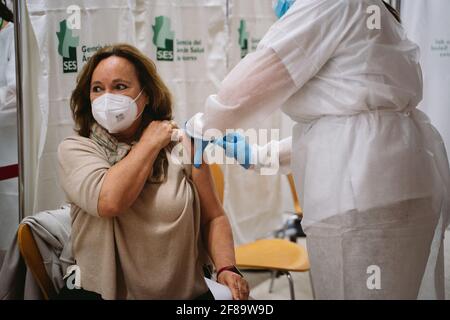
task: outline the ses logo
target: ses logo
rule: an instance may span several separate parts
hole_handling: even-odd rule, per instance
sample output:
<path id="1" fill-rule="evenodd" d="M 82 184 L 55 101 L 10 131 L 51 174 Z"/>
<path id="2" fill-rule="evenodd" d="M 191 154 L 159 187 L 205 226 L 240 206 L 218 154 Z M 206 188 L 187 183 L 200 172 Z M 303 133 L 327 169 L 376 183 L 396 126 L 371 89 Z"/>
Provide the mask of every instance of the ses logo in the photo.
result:
<path id="1" fill-rule="evenodd" d="M 153 42 L 157 49 L 157 53 L 156 57 L 158 61 L 174 61 L 174 40 L 175 34 L 170 28 L 170 18 L 163 16 L 159 16 L 155 18 L 155 25 L 152 26 L 153 32 Z"/>
<path id="2" fill-rule="evenodd" d="M 72 29 L 68 25 L 67 20 L 62 20 L 59 25 L 60 27 L 60 31 L 56 33 L 59 42 L 58 47 L 58 52 L 61 57 L 62 55 L 63 67 L 63 73 L 75 73 L 78 71 L 77 56 L 77 51 L 76 49 L 79 44 L 79 36 L 74 37 L 72 34 Z"/>
<path id="3" fill-rule="evenodd" d="M 240 26 L 238 30 L 239 34 L 239 44 L 241 51 L 241 58 L 243 58 L 247 55 L 249 51 L 249 47 L 248 43 L 249 33 L 247 32 L 247 28 L 246 21 L 242 19 L 240 21 Z"/>

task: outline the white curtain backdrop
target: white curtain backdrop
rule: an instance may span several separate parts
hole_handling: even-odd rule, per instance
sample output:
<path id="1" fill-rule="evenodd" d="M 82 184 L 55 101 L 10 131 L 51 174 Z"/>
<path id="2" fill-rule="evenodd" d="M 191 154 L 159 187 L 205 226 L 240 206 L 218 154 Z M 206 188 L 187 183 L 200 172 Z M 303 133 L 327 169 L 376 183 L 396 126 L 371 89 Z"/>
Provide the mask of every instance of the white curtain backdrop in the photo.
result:
<path id="1" fill-rule="evenodd" d="M 447 152 L 450 150 L 450 45 L 450 1 L 446 0 L 403 0 L 401 6 L 403 23 L 408 33 L 409 38 L 418 44 L 421 49 L 421 62 L 424 78 L 424 97 L 419 107 L 422 110 L 429 116 L 432 122 L 441 134 L 446 144 Z"/>
<path id="2" fill-rule="evenodd" d="M 236 243 L 246 243 L 265 236 L 281 226 L 283 219 L 283 209 L 292 208 L 292 198 L 288 189 L 286 177 L 281 175 L 263 176 L 251 171 L 247 171 L 239 166 L 233 165 L 223 165 L 223 169 L 225 178 L 224 207 L 230 218 L 233 228 L 234 236 Z M 259 42 L 269 28 L 276 20 L 272 7 L 272 0 L 229 0 L 229 29 L 230 39 L 228 49 L 228 70 L 232 69 L 247 53 L 254 51 Z M 260 128 L 269 129 L 280 129 L 279 139 L 289 136 L 293 123 L 284 115 L 279 110 L 263 123 L 254 125 Z M 266 143 L 272 139 L 269 133 Z"/>
<path id="3" fill-rule="evenodd" d="M 14 33 L 14 24 L 10 23 L 0 31 L 0 151 L 0 167 L 10 166 L 18 163 L 17 144 L 17 129 L 16 98 L 15 91 L 16 87 L 15 66 Z M 0 181 L 0 250 L 7 248 L 14 236 L 14 232 L 18 224 L 18 178 L 13 178 Z"/>
<path id="4" fill-rule="evenodd" d="M 58 184 L 56 151 L 61 140 L 67 136 L 73 134 L 73 122 L 70 112 L 69 101 L 71 93 L 75 85 L 76 71 L 80 71 L 86 60 L 94 53 L 96 49 L 109 43 L 124 42 L 135 44 L 135 23 L 132 11 L 135 7 L 135 1 L 120 0 L 106 1 L 75 1 L 69 0 L 59 1 L 37 0 L 27 2 L 32 29 L 28 29 L 26 33 L 36 36 L 37 50 L 29 53 L 35 58 L 31 62 L 31 68 L 39 70 L 39 77 L 29 90 L 24 90 L 26 96 L 30 91 L 38 94 L 38 100 L 26 105 L 28 110 L 32 106 L 33 110 L 39 109 L 42 117 L 40 134 L 33 132 L 36 137 L 41 137 L 38 144 L 25 144 L 25 150 L 38 146 L 36 171 L 32 172 L 37 179 L 36 183 L 29 185 L 24 194 L 29 196 L 34 195 L 34 199 L 28 199 L 26 215 L 40 211 L 58 208 L 64 201 L 64 195 Z M 80 7 L 81 24 L 79 30 L 67 28 L 67 20 L 70 16 L 66 8 L 75 4 Z M 33 166 L 29 163 L 25 163 L 29 167 Z"/>
<path id="5" fill-rule="evenodd" d="M 225 50 L 227 41 L 226 18 L 226 0 L 155 0 L 151 1 L 139 1 L 136 16 L 137 45 L 144 52 L 156 63 L 158 71 L 173 94 L 174 100 L 174 113 L 175 121 L 182 127 L 187 120 L 196 113 L 203 110 L 206 97 L 216 91 L 220 82 L 226 74 L 226 59 Z M 166 42 L 172 43 L 173 49 L 162 50 L 161 46 L 165 46 Z"/>

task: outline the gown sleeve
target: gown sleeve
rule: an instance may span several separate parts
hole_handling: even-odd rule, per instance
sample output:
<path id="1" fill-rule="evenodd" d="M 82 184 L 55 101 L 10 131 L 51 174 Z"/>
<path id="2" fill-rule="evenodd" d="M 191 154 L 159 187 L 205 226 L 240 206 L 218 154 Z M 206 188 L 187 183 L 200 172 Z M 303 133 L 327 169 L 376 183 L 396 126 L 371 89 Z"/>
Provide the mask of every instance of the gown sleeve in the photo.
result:
<path id="1" fill-rule="evenodd" d="M 347 10 L 348 0 L 303 0 L 296 2 L 286 15 L 272 26 L 262 40 L 255 52 L 249 54 L 236 65 L 223 81 L 217 94 L 211 95 L 206 100 L 204 113 L 197 113 L 186 124 L 186 130 L 190 136 L 205 140 L 226 134 L 226 129 L 244 129 L 255 128 L 272 113 L 279 108 L 295 93 L 317 74 L 323 65 L 331 58 L 339 43 L 350 15 Z M 285 147 L 292 144 L 287 140 L 277 148 L 285 153 L 280 155 L 280 159 L 289 159 L 290 149 Z M 271 142 L 265 149 L 275 146 L 276 142 Z"/>

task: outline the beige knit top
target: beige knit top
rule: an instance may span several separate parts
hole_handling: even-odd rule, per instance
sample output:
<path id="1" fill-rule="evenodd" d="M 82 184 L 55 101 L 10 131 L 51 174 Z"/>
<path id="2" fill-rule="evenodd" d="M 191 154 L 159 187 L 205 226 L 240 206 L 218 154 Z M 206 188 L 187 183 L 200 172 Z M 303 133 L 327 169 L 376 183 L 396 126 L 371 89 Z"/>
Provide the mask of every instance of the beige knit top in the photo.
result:
<path id="1" fill-rule="evenodd" d="M 111 166 L 106 159 L 106 151 L 92 139 L 76 136 L 66 138 L 59 146 L 58 153 L 60 183 L 71 205 L 72 232 L 71 238 L 74 257 L 81 271 L 81 287 L 86 290 L 97 292 L 105 299 L 192 299 L 206 292 L 207 288 L 203 275 L 202 267 L 205 255 L 200 235 L 200 208 L 199 197 L 191 178 L 191 166 L 175 163 L 168 154 L 169 165 L 166 180 L 161 184 L 152 184 L 147 182 L 134 204 L 122 215 L 112 218 L 103 218 L 98 215 L 97 206 L 100 190 L 107 171 Z"/>

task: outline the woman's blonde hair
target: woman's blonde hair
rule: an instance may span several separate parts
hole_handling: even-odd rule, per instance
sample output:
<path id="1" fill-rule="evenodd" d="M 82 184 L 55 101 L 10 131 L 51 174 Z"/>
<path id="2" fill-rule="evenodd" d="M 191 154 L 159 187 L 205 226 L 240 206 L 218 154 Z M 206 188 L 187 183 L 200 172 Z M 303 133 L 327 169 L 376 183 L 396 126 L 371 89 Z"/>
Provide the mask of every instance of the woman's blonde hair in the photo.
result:
<path id="1" fill-rule="evenodd" d="M 149 102 L 145 107 L 142 117 L 141 125 L 138 130 L 138 137 L 140 137 L 143 131 L 149 124 L 152 120 L 172 120 L 172 98 L 170 92 L 158 74 L 154 63 L 137 48 L 127 44 L 116 44 L 101 48 L 94 54 L 84 66 L 77 78 L 77 83 L 70 100 L 70 105 L 75 124 L 75 131 L 81 136 L 86 137 L 90 136 L 91 128 L 95 121 L 92 114 L 92 110 L 90 98 L 90 88 L 92 76 L 95 69 L 100 62 L 108 57 L 115 56 L 124 58 L 133 64 L 140 84 L 146 94 L 149 98 Z M 163 148 L 154 163 L 151 180 L 153 182 L 162 182 L 166 174 L 168 163 L 167 157 Z M 168 146 L 169 150 L 173 147 L 173 143 Z"/>

